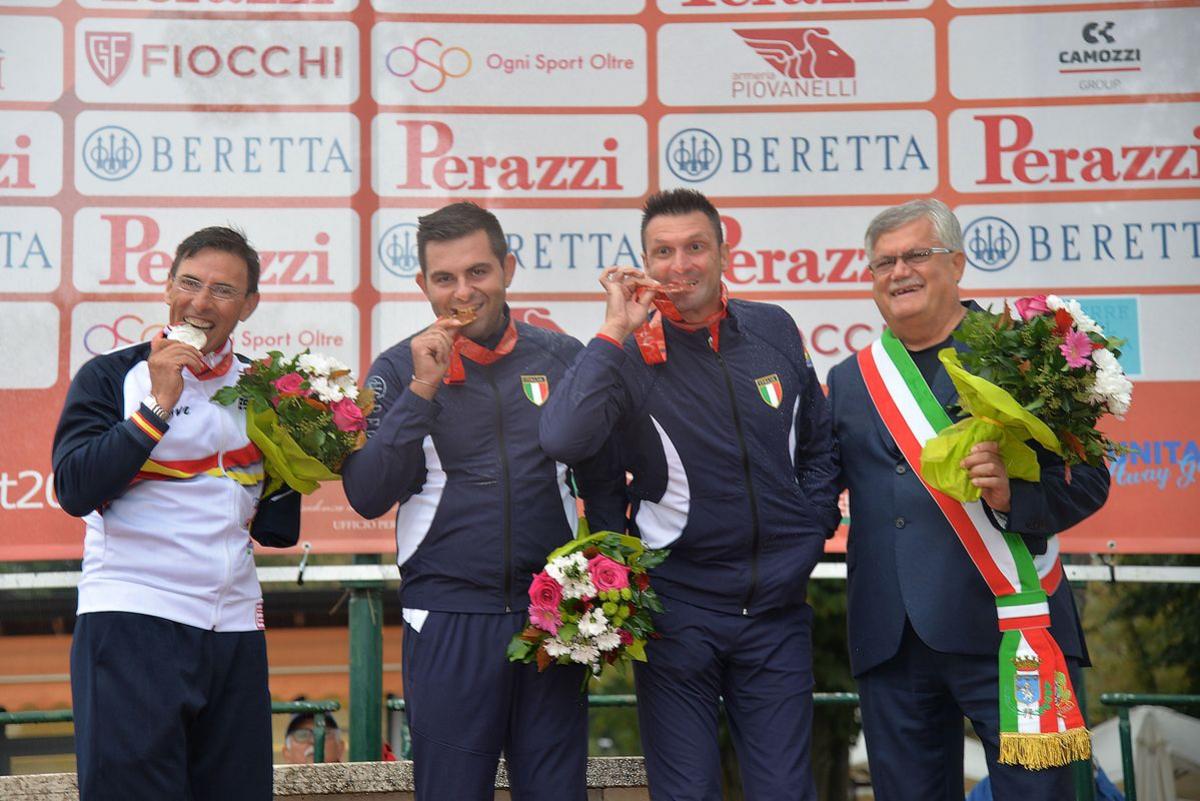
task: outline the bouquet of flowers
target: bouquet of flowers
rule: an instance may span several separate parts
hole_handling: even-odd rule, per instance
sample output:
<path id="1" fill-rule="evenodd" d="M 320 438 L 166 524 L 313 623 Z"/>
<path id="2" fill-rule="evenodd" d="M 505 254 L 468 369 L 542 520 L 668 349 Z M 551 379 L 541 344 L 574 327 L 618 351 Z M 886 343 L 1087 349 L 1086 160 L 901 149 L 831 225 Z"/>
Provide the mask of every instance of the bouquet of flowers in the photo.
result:
<path id="1" fill-rule="evenodd" d="M 1065 459 L 1068 482 L 1072 464 L 1102 465 L 1107 454 L 1122 452 L 1120 447 L 1096 428 L 1099 419 L 1109 413 L 1122 420 L 1131 403 L 1132 385 L 1118 362 L 1122 340 L 1106 336 L 1100 326 L 1086 314 L 1076 300 L 1049 295 L 1020 298 L 1000 314 L 984 311 L 969 311 L 954 337 L 970 348 L 962 354 L 950 347 L 938 353 L 959 393 L 959 405 L 969 417 L 945 429 L 924 446 L 921 473 L 930 484 L 960 500 L 973 501 L 981 494 L 958 465 L 977 441 L 997 440 L 1010 476 L 1036 482 L 1040 476 L 1035 452 L 1024 442 L 1032 438 Z"/>
<path id="2" fill-rule="evenodd" d="M 590 667 L 583 686 L 592 676 L 599 676 L 605 664 L 623 668 L 630 660 L 645 661 L 646 640 L 657 635 L 650 615 L 664 610 L 650 583 L 647 570 L 661 563 L 670 552 L 665 549 L 646 549 L 638 538 L 605 531 L 572 540 L 549 555 L 544 570 L 535 575 L 529 590 L 530 601 L 528 622 L 523 630 L 514 636 L 507 649 L 508 660 L 527 663 L 536 661 L 540 672 L 553 664 L 583 664 Z"/>
<path id="3" fill-rule="evenodd" d="M 266 494 L 285 484 L 303 494 L 314 492 L 320 481 L 337 479 L 345 457 L 365 444 L 366 416 L 374 406 L 373 391 L 357 387 L 348 367 L 333 358 L 305 351 L 287 360 L 279 351 L 271 351 L 267 357 L 255 361 L 242 373 L 236 385 L 219 389 L 212 400 L 225 405 L 240 403 L 246 408 L 248 437 L 262 450 L 267 478 Z"/>

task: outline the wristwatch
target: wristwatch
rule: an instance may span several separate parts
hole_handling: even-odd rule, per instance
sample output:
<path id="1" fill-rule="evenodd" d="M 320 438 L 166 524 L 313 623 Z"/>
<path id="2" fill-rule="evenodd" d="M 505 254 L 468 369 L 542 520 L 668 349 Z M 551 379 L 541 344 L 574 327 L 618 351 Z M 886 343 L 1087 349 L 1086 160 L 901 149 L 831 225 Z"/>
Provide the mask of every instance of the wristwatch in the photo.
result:
<path id="1" fill-rule="evenodd" d="M 148 394 L 141 403 L 145 406 L 161 420 L 167 423 L 169 415 L 161 406 L 153 394 Z"/>

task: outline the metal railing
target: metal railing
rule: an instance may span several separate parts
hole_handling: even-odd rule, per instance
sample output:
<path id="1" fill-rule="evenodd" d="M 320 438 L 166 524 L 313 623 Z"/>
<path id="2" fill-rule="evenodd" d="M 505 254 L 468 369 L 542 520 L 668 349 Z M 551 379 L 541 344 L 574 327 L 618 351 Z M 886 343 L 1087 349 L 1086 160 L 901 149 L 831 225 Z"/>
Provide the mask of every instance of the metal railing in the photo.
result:
<path id="1" fill-rule="evenodd" d="M 1103 693 L 1100 698 L 1102 704 L 1116 708 L 1119 720 L 1118 727 L 1121 748 L 1124 790 L 1127 801 L 1137 801 L 1137 795 L 1130 711 L 1132 707 L 1140 705 L 1155 705 L 1173 708 L 1190 707 L 1200 707 L 1200 695 L 1160 694 L 1118 693 Z"/>
<path id="2" fill-rule="evenodd" d="M 324 761 L 327 728 L 324 714 L 341 710 L 341 704 L 335 700 L 321 701 L 307 701 L 272 702 L 271 709 L 272 714 L 311 714 L 313 718 L 314 748 L 314 762 L 319 763 Z M 35 710 L 14 712 L 0 711 L 0 775 L 8 773 L 8 750 L 5 746 L 8 739 L 5 732 L 6 725 L 16 725 L 73 722 L 73 712 L 69 709 L 54 710 Z M 53 738 L 53 747 L 44 753 L 58 753 L 72 749 L 73 737 Z"/>

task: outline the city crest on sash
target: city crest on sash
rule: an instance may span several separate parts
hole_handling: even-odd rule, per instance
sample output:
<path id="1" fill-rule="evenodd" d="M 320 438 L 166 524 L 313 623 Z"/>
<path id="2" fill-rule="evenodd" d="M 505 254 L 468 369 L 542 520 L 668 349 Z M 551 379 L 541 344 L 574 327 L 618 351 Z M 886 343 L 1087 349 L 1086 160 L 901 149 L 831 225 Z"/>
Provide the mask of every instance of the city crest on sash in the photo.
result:
<path id="1" fill-rule="evenodd" d="M 536 406 L 542 406 L 548 398 L 549 391 L 548 386 L 548 381 L 546 375 L 522 375 L 520 378 L 523 391 L 528 400 Z"/>
<path id="2" fill-rule="evenodd" d="M 778 408 L 782 402 L 783 392 L 781 383 L 777 373 L 755 379 L 755 382 L 761 398 L 768 405 L 773 408 Z"/>

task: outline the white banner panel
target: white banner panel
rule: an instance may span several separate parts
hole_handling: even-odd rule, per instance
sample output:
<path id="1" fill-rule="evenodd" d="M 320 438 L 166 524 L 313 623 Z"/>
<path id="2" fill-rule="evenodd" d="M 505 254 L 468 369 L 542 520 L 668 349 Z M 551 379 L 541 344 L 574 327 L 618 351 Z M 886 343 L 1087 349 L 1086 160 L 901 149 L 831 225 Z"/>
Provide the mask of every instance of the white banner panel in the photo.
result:
<path id="1" fill-rule="evenodd" d="M 249 319 L 238 324 L 233 335 L 236 352 L 257 359 L 276 349 L 291 355 L 308 348 L 337 358 L 352 367 L 357 365 L 360 343 L 358 335 L 358 311 L 352 303 L 309 301 L 302 304 L 273 302 L 266 298 Z M 83 364 L 95 355 L 153 338 L 168 321 L 168 308 L 164 300 L 156 303 L 87 302 L 74 306 L 71 321 L 70 372 L 72 377 Z"/>
<path id="2" fill-rule="evenodd" d="M 967 265 L 962 286 L 972 290 L 1009 287 L 1037 287 L 1052 292 L 1058 287 L 1173 286 L 1193 284 L 1200 273 L 1200 204 L 1193 201 L 1108 201 L 1096 203 L 1015 204 L 959 207 L 956 212 L 963 229 Z"/>
<path id="3" fill-rule="evenodd" d="M 1200 103 L 1164 103 L 1137 107 L 1090 105 L 988 109 L 957 109 L 950 114 L 950 140 L 956 144 L 950 155 L 950 183 L 960 192 L 1099 190 L 1187 187 L 1200 188 Z M 1113 114 L 1119 114 L 1126 124 L 1113 125 Z"/>
<path id="4" fill-rule="evenodd" d="M 358 119 L 347 113 L 283 112 L 266 113 L 136 112 L 83 111 L 76 118 L 75 180 L 78 191 L 85 195 L 345 197 L 355 193 L 359 180 Z"/>
<path id="5" fill-rule="evenodd" d="M 931 98 L 934 92 L 934 28 L 928 20 L 920 19 L 868 21 L 821 20 L 816 22 L 782 24 L 668 24 L 659 29 L 659 98 L 666 105 L 698 106 L 740 104 L 770 105 L 922 102 Z M 907 54 L 902 60 L 893 56 L 897 50 Z M 885 39 L 889 46 L 879 47 Z"/>
<path id="6" fill-rule="evenodd" d="M 58 381 L 59 365 L 59 310 L 54 304 L 46 302 L 0 302 L 0 342 L 4 343 L 5 369 L 0 372 L 0 389 L 45 389 L 51 387 Z"/>
<path id="7" fill-rule="evenodd" d="M 200 105 L 266 104 L 345 105 L 358 98 L 358 30 L 348 21 L 274 21 L 267 25 L 248 25 L 239 20 L 124 19 L 91 18 L 82 20 L 75 31 L 75 90 L 84 101 L 143 105 L 169 103 Z"/>
<path id="8" fill-rule="evenodd" d="M 847 13 L 861 11 L 871 12 L 919 9 L 930 7 L 932 0 L 657 0 L 657 7 L 664 12 L 674 14 L 697 14 L 706 13 L 729 14 L 752 14 L 790 12 L 812 13 L 817 12 Z"/>
<path id="9" fill-rule="evenodd" d="M 641 196 L 647 189 L 646 124 L 639 115 L 462 115 L 440 114 L 380 114 L 372 122 L 377 151 L 390 157 L 376 160 L 372 176 L 375 192 L 384 197 L 411 197 L 480 196 L 587 198 Z"/>
<path id="10" fill-rule="evenodd" d="M 260 255 L 259 291 L 264 294 L 286 293 L 351 292 L 358 284 L 358 214 L 346 208 L 263 209 L 227 208 L 166 208 L 162 209 L 84 208 L 75 214 L 74 284 L 82 291 L 98 293 L 159 291 L 164 287 L 178 243 L 195 231 L 211 225 L 233 226 L 243 230 Z"/>
<path id="11" fill-rule="evenodd" d="M 950 84 L 952 93 L 958 98 L 1023 98 L 1147 94 L 1200 93 L 1200 50 L 1196 42 L 1196 31 L 1200 29 L 1200 8 L 1162 9 L 1149 14 L 1142 10 L 1045 14 L 1010 14 L 955 17 L 950 24 Z"/>
<path id="12" fill-rule="evenodd" d="M 63 87 L 63 26 L 57 19 L 50 17 L 18 16 L 4 16 L 0 25 L 0 102 L 35 101 L 47 102 L 60 98 Z"/>
<path id="13" fill-rule="evenodd" d="M 62 219 L 58 210 L 49 207 L 5 206 L 0 213 L 0 295 L 10 293 L 51 292 L 59 286 L 62 275 L 61 251 Z"/>
<path id="14" fill-rule="evenodd" d="M 0 111 L 0 197 L 49 197 L 57 194 L 62 187 L 63 165 L 63 127 L 61 118 L 55 113 L 38 111 Z"/>
<path id="15" fill-rule="evenodd" d="M 640 218 L 637 210 L 563 209 L 495 209 L 497 216 L 506 234 L 510 251 L 517 258 L 517 272 L 509 291 L 521 293 L 564 292 L 600 292 L 598 277 L 603 268 L 616 264 L 641 267 Z M 413 279 L 419 270 L 416 242 L 417 219 L 426 209 L 384 209 L 374 214 L 372 222 L 372 272 L 374 285 L 382 292 L 419 292 Z"/>
<path id="16" fill-rule="evenodd" d="M 639 25 L 523 25 L 500 39 L 493 24 L 378 23 L 372 30 L 372 93 L 375 100 L 384 105 L 532 106 L 537 107 L 582 106 L 635 106 L 645 102 L 647 90 L 646 34 Z"/>
<path id="17" fill-rule="evenodd" d="M 205 14 L 234 12 L 239 13 L 260 14 L 285 12 L 289 14 L 326 14 L 335 12 L 342 13 L 352 11 L 358 6 L 358 0 L 77 0 L 80 6 L 90 9 L 113 10 L 135 9 L 144 13 L 160 11 L 182 11 Z"/>
<path id="18" fill-rule="evenodd" d="M 643 11 L 645 0 L 553 0 L 549 3 L 544 0 L 457 0 L 451 5 L 444 0 L 372 0 L 372 5 L 377 11 L 410 14 L 447 14 L 455 16 L 478 14 L 494 15 L 501 14 L 568 15 L 595 15 L 634 14 Z"/>
<path id="19" fill-rule="evenodd" d="M 688 185 L 712 196 L 771 196 L 917 194 L 931 192 L 937 183 L 937 160 L 936 117 L 926 111 L 885 111 L 877 112 L 809 112 L 743 115 L 721 114 L 665 115 L 659 129 L 661 180 L 664 186 Z"/>

